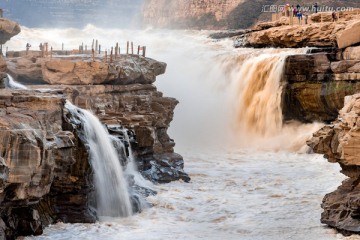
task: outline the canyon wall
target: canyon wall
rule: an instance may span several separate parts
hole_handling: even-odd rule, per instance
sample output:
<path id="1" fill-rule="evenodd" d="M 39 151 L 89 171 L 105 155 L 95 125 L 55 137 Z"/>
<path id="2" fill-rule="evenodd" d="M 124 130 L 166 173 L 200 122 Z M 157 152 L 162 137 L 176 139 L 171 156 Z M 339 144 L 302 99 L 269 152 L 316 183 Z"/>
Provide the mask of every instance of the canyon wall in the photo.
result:
<path id="1" fill-rule="evenodd" d="M 244 0 L 189 0 L 180 1 L 176 0 L 145 0 L 143 8 L 143 22 L 160 28 L 184 28 L 207 29 L 227 29 L 231 21 L 236 21 L 240 18 L 234 16 L 234 18 L 229 17 L 236 7 L 238 7 Z"/>

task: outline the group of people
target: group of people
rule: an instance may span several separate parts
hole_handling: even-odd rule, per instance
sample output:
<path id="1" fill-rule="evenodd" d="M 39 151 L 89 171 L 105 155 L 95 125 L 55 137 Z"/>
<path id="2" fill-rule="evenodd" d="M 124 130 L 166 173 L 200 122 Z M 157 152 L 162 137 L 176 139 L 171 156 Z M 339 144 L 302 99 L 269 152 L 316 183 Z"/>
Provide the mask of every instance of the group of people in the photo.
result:
<path id="1" fill-rule="evenodd" d="M 286 4 L 285 9 L 284 8 L 287 17 L 291 17 L 291 15 L 296 18 L 297 16 L 300 25 L 301 23 L 301 21 L 304 17 L 305 24 L 309 23 L 308 22 L 308 17 L 309 15 L 305 12 L 304 14 L 301 10 L 301 6 L 299 4 L 295 7 L 294 5 L 290 6 L 290 4 Z M 317 7 L 316 8 L 317 10 Z"/>
<path id="2" fill-rule="evenodd" d="M 297 16 L 300 25 L 303 18 L 304 18 L 305 25 L 306 24 L 308 24 L 308 20 L 309 14 L 306 12 L 303 13 L 301 10 L 301 7 L 298 3 L 296 7 L 294 5 L 290 6 L 290 4 L 286 4 L 284 10 L 287 17 L 291 17 L 291 15 L 296 18 Z M 313 10 L 316 12 L 314 13 L 318 13 L 319 7 L 317 3 L 315 3 L 313 7 Z M 332 14 L 332 19 L 334 23 L 337 19 L 337 15 L 335 11 Z"/>

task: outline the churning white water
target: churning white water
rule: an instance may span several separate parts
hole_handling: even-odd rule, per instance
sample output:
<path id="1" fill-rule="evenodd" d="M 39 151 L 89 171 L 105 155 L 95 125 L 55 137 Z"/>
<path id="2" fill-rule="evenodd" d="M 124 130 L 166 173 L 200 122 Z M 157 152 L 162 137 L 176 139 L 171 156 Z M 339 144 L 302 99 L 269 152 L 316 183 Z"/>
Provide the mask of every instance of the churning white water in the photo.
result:
<path id="1" fill-rule="evenodd" d="M 7 74 L 7 78 L 8 80 L 6 85 L 8 85 L 5 87 L 12 89 L 23 89 L 21 90 L 29 89 L 27 87 L 15 81 L 11 75 L 9 74 Z"/>
<path id="2" fill-rule="evenodd" d="M 156 85 L 165 95 L 177 98 L 180 102 L 176 109 L 174 119 L 171 124 L 170 135 L 177 144 L 176 151 L 183 155 L 185 160 L 185 171 L 189 173 L 192 179 L 190 183 L 178 182 L 157 186 L 158 194 L 147 198 L 154 206 L 128 218 L 113 219 L 109 222 L 101 222 L 94 224 L 56 224 L 46 229 L 44 235 L 33 239 L 69 239 L 75 237 L 81 239 L 200 239 L 344 239 L 334 231 L 320 224 L 321 201 L 324 194 L 336 189 L 343 178 L 339 171 L 339 167 L 328 163 L 322 156 L 294 153 L 305 146 L 305 141 L 320 125 L 316 124 L 306 125 L 298 124 L 284 125 L 278 112 L 274 116 L 274 123 L 279 132 L 271 130 L 273 134 L 252 134 L 247 131 L 238 131 L 238 126 L 246 123 L 247 116 L 251 116 L 256 121 L 271 115 L 263 114 L 260 109 L 267 110 L 266 102 L 274 106 L 278 106 L 278 96 L 281 85 L 280 81 L 270 82 L 275 78 L 262 79 L 263 86 L 271 85 L 274 95 L 274 100 L 263 102 L 263 107 L 257 107 L 263 96 L 273 97 L 270 91 L 259 88 L 258 94 L 248 95 L 249 105 L 244 105 L 244 98 L 250 86 L 243 82 L 249 80 L 253 86 L 260 83 L 251 81 L 255 73 L 261 74 L 261 69 L 256 69 L 251 64 L 266 58 L 273 60 L 263 62 L 266 68 L 274 71 L 273 75 L 277 78 L 281 70 L 277 68 L 279 55 L 294 54 L 294 50 L 260 49 L 233 49 L 231 40 L 215 41 L 207 38 L 207 32 L 195 31 L 174 31 L 162 30 L 126 31 L 114 29 L 100 29 L 90 25 L 83 30 L 73 29 L 25 29 L 8 44 L 9 50 L 18 49 L 25 45 L 31 39 L 33 45 L 46 41 L 55 48 L 60 48 L 62 41 L 67 49 L 77 48 L 82 42 L 90 46 L 93 39 L 99 39 L 104 49 L 108 49 L 118 41 L 122 50 L 127 40 L 134 41 L 135 45 L 147 45 L 147 56 L 166 62 L 168 66 L 166 73 L 158 78 Z M 255 126 L 255 132 L 267 132 L 268 122 Z M 248 112 L 247 106 L 253 107 L 252 112 Z M 248 64 L 248 68 L 244 68 L 244 63 Z"/>
<path id="3" fill-rule="evenodd" d="M 124 217 L 132 215 L 132 210 L 128 190 L 126 181 L 123 175 L 123 170 L 115 150 L 110 140 L 110 136 L 105 128 L 101 123 L 98 118 L 88 111 L 83 109 L 78 108 L 67 101 L 65 107 L 71 114 L 74 121 L 81 121 L 82 130 L 84 135 L 89 152 L 90 162 L 94 171 L 94 176 L 95 188 L 97 199 L 97 213 L 99 216 L 116 217 Z"/>

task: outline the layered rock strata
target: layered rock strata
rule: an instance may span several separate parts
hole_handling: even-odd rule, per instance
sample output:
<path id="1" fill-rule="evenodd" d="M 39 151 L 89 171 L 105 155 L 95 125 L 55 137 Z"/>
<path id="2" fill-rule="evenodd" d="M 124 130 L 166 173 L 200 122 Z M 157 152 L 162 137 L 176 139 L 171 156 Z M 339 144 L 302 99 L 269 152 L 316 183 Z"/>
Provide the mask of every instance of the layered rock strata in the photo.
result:
<path id="1" fill-rule="evenodd" d="M 338 112 L 344 105 L 344 96 L 355 94 L 360 91 L 360 61 L 356 52 L 359 51 L 360 47 L 352 47 L 343 51 L 335 48 L 323 49 L 313 49 L 313 53 L 294 55 L 287 57 L 285 65 L 284 76 L 284 82 L 287 83 L 284 90 L 283 103 L 283 113 L 286 120 L 296 119 L 305 122 L 319 121 L 324 122 L 330 122 L 336 119 Z"/>
<path id="2" fill-rule="evenodd" d="M 326 195 L 321 206 L 324 210 L 321 216 L 321 222 L 337 229 L 346 234 L 356 233 L 360 233 L 360 184 L 360 174 L 359 170 L 360 166 L 359 156 L 360 136 L 360 95 L 358 94 L 346 98 L 344 107 L 340 112 L 339 118 L 333 124 L 325 126 L 314 134 L 312 139 L 307 144 L 317 153 L 323 154 L 328 161 L 334 163 L 339 163 L 342 169 L 342 173 L 348 177 L 337 190 Z"/>
<path id="3" fill-rule="evenodd" d="M 96 206 L 92 177 L 94 173 L 88 161 L 88 152 L 77 132 L 67 121 L 64 104 L 67 99 L 79 107 L 92 110 L 109 129 L 109 132 L 117 136 L 121 127 L 126 127 L 135 134 L 131 143 L 138 168 L 143 175 L 152 181 L 162 183 L 178 180 L 189 181 L 188 175 L 183 171 L 184 163 L 183 158 L 174 152 L 174 141 L 166 134 L 173 116 L 174 107 L 179 103 L 176 99 L 165 97 L 152 84 L 158 75 L 165 72 L 166 64 L 151 59 L 133 55 L 123 56 L 111 63 L 105 63 L 98 59 L 94 62 L 86 58 L 58 58 L 48 59 L 36 57 L 14 58 L 8 60 L 9 71 L 20 80 L 28 85 L 37 84 L 32 90 L 22 91 L 0 90 L 0 167 L 1 171 L 0 178 L 0 235 L 10 239 L 19 235 L 41 234 L 44 226 L 59 221 L 72 223 L 79 222 L 94 222 L 97 218 L 94 206 Z"/>
<path id="4" fill-rule="evenodd" d="M 313 49 L 307 54 L 300 54 L 287 57 L 285 65 L 283 80 L 286 84 L 283 97 L 283 112 L 285 120 L 290 120 L 295 119 L 304 122 L 311 122 L 315 121 L 330 122 L 336 119 L 338 115 L 338 111 L 344 106 L 344 96 L 351 95 L 360 92 L 360 60 L 357 54 L 360 50 L 360 47 L 350 47 L 343 51 L 335 48 L 321 49 Z"/>

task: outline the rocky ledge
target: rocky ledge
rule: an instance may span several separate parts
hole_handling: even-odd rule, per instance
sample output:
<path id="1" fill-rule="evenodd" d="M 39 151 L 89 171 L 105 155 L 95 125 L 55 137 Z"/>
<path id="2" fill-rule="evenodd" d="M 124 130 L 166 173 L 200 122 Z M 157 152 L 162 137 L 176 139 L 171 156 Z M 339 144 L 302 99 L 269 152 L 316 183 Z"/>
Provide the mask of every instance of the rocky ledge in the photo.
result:
<path id="1" fill-rule="evenodd" d="M 283 17 L 276 21 L 272 22 L 266 22 L 257 24 L 256 26 L 249 30 L 237 31 L 231 31 L 227 33 L 219 33 L 209 36 L 214 38 L 229 37 L 234 37 L 234 43 L 235 47 L 253 47 L 257 48 L 268 47 L 294 48 L 307 47 L 334 47 L 345 48 L 360 42 L 360 15 L 358 15 L 358 10 L 339 13 L 340 20 L 334 23 L 332 19 L 331 13 L 324 13 L 312 14 L 309 19 L 309 24 L 298 25 L 297 18 L 294 18 L 294 25 L 289 24 L 289 18 Z"/>
<path id="2" fill-rule="evenodd" d="M 79 107 L 92 110 L 108 128 L 110 133 L 118 137 L 122 132 L 118 129 L 127 128 L 132 134 L 132 140 L 128 143 L 123 138 L 125 146 L 131 146 L 139 170 L 145 178 L 157 183 L 164 183 L 180 179 L 187 182 L 191 179 L 183 170 L 184 164 L 183 158 L 174 151 L 175 142 L 166 134 L 173 117 L 174 108 L 179 103 L 176 99 L 165 97 L 152 84 L 158 75 L 165 72 L 166 64 L 152 59 L 134 55 L 121 55 L 110 64 L 97 57 L 94 62 L 90 57 L 70 57 L 58 56 L 51 59 L 36 57 L 30 54 L 26 57 L 8 58 L 3 70 L 7 69 L 14 77 L 27 85 L 29 90 L 0 89 L 0 238 L 12 239 L 20 235 L 41 234 L 44 227 L 58 221 L 72 223 L 80 222 L 90 223 L 98 220 L 94 208 L 96 204 L 94 195 L 93 172 L 89 163 L 88 153 L 84 143 L 78 133 L 67 120 L 64 104 L 67 99 Z M 132 199 L 134 211 L 138 211 L 137 199 Z M 131 176 L 128 176 L 129 185 L 138 190 L 131 180 Z M 126 159 L 121 164 L 126 165 Z"/>
<path id="3" fill-rule="evenodd" d="M 337 190 L 326 195 L 323 200 L 322 207 L 324 211 L 321 216 L 321 222 L 337 229 L 346 234 L 355 233 L 360 233 L 360 173 L 360 162 L 358 154 L 360 150 L 360 95 L 357 94 L 346 98 L 344 107 L 340 112 L 339 118 L 332 124 L 324 127 L 315 133 L 312 139 L 307 144 L 317 153 L 323 154 L 331 163 L 339 163 L 342 169 L 342 173 L 348 177 Z"/>

